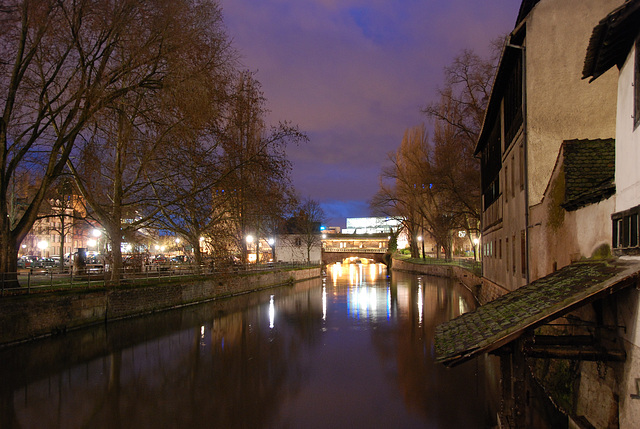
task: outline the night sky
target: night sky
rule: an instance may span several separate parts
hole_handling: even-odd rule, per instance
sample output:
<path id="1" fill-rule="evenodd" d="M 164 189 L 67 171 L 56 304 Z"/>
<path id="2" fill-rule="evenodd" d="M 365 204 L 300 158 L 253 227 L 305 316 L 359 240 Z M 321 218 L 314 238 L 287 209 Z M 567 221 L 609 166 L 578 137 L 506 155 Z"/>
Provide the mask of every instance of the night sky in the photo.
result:
<path id="1" fill-rule="evenodd" d="M 429 120 L 420 112 L 420 108 L 437 99 L 437 89 L 443 85 L 443 69 L 464 49 L 471 49 L 484 56 L 488 55 L 490 41 L 513 29 L 520 4 L 518 0 L 221 0 L 225 24 L 234 46 L 240 53 L 242 67 L 256 72 L 267 100 L 269 123 L 276 124 L 280 121 L 291 121 L 309 136 L 310 142 L 288 148 L 288 155 L 293 164 L 293 184 L 301 197 L 310 197 L 320 202 L 332 226 L 344 226 L 345 217 L 370 216 L 368 201 L 378 189 L 379 175 L 389 152 L 396 151 L 405 129 L 424 123 L 429 127 Z"/>

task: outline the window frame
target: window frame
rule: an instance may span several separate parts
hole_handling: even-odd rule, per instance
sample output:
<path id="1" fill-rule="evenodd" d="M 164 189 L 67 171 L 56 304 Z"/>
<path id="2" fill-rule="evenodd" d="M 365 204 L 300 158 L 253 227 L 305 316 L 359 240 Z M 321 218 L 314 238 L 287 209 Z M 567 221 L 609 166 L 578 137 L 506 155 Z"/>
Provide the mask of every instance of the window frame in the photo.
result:
<path id="1" fill-rule="evenodd" d="M 640 205 L 627 210 L 615 213 L 611 215 L 612 225 L 612 248 L 616 254 L 630 254 L 635 255 L 640 254 Z"/>

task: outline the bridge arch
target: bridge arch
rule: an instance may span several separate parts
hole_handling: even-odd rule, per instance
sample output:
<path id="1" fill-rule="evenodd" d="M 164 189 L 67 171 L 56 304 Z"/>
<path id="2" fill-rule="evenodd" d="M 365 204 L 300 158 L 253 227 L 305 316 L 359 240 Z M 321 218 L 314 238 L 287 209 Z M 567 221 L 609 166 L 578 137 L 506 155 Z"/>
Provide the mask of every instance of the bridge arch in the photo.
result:
<path id="1" fill-rule="evenodd" d="M 345 259 L 350 258 L 365 258 L 371 260 L 376 263 L 386 263 L 384 257 L 386 253 L 378 253 L 356 252 L 328 252 L 322 251 L 322 259 L 323 263 L 328 264 L 332 264 L 338 262 L 342 263 Z"/>

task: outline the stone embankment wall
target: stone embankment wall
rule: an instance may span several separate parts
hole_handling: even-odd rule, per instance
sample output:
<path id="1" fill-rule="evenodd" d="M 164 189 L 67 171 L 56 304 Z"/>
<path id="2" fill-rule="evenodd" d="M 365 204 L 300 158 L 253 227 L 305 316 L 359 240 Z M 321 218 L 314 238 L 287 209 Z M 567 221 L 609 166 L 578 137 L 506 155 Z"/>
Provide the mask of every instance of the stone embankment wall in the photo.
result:
<path id="1" fill-rule="evenodd" d="M 321 267 L 315 268 L 244 275 L 230 275 L 207 279 L 187 280 L 143 286 L 78 290 L 32 295 L 6 296 L 0 299 L 0 345 L 6 345 L 63 332 L 67 330 L 179 307 L 250 292 L 318 277 L 321 275 Z"/>
<path id="2" fill-rule="evenodd" d="M 447 265 L 440 265 L 416 264 L 393 258 L 392 269 L 397 270 L 441 277 L 452 278 L 462 284 L 474 294 L 479 304 L 483 305 L 504 294 L 506 291 L 499 287 L 482 281 L 482 279 L 471 272 L 459 266 Z"/>

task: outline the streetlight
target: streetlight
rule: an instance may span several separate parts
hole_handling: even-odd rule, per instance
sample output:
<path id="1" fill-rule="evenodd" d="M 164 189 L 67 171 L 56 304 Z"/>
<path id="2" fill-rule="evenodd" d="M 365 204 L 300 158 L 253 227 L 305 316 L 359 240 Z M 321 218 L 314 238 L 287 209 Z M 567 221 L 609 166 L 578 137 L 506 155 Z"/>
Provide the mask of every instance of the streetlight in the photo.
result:
<path id="1" fill-rule="evenodd" d="M 180 257 L 180 247 L 181 239 L 178 237 L 176 237 L 175 241 L 177 249 L 178 249 L 178 253 L 177 257 Z"/>
<path id="2" fill-rule="evenodd" d="M 246 252 L 247 261 L 244 261 L 243 263 L 252 261 L 251 246 L 251 245 L 254 241 L 254 237 L 251 235 L 247 235 L 246 238 L 247 247 Z M 256 257 L 256 263 L 257 261 L 257 255 Z"/>
<path id="3" fill-rule="evenodd" d="M 476 236 L 473 240 L 474 248 L 473 246 L 474 254 L 474 261 L 478 262 L 477 261 L 477 254 L 476 249 L 478 245 L 479 241 L 479 238 L 477 237 Z"/>
<path id="4" fill-rule="evenodd" d="M 44 241 L 40 241 L 37 243 L 37 247 L 40 249 L 41 253 L 44 253 L 45 249 L 47 249 L 49 245 L 49 244 L 47 241 L 43 240 Z"/>
<path id="5" fill-rule="evenodd" d="M 272 262 L 276 263 L 275 252 L 275 239 L 272 237 L 268 239 L 268 243 L 271 248 L 272 258 L 271 257 Z"/>

